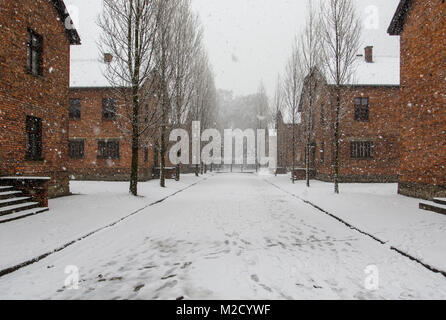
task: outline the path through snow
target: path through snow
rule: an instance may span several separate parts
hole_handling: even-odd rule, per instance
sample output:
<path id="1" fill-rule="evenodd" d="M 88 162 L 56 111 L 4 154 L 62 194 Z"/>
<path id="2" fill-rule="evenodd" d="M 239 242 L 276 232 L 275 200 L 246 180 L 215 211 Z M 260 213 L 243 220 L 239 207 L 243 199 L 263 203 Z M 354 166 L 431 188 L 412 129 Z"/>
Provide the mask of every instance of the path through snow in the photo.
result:
<path id="1" fill-rule="evenodd" d="M 213 177 L 111 228 L 99 233 L 39 262 L 0 279 L 0 298 L 101 299 L 208 299 L 420 299 L 446 299 L 446 278 L 433 273 L 375 241 L 351 229 L 265 182 L 258 176 L 247 174 L 221 174 Z M 63 286 L 68 275 L 63 272 L 68 265 L 78 266 L 80 273 L 79 290 L 69 290 Z M 371 291 L 365 288 L 366 268 L 371 265 L 379 267 L 379 290 Z"/>

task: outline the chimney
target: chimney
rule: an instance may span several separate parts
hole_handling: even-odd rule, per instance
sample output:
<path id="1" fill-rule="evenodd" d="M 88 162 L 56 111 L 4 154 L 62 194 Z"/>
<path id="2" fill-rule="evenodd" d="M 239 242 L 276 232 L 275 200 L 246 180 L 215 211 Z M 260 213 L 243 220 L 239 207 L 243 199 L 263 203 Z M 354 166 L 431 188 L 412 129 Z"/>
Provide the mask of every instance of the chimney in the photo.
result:
<path id="1" fill-rule="evenodd" d="M 111 63 L 113 59 L 113 55 L 109 53 L 104 53 L 104 62 L 107 63 Z"/>
<path id="2" fill-rule="evenodd" d="M 369 46 L 365 47 L 365 61 L 368 63 L 373 63 L 373 46 Z"/>

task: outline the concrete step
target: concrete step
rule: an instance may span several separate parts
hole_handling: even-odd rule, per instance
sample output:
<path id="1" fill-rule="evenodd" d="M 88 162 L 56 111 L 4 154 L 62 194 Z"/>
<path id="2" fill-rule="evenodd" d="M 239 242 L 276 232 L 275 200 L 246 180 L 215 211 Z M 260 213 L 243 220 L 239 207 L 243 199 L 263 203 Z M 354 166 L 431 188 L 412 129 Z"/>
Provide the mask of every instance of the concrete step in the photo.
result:
<path id="1" fill-rule="evenodd" d="M 49 208 L 42 207 L 39 207 L 27 210 L 26 210 L 11 214 L 3 216 L 0 216 L 0 224 L 17 220 L 21 219 L 38 214 L 49 211 Z"/>
<path id="2" fill-rule="evenodd" d="M 419 206 L 420 209 L 438 213 L 446 215 L 446 205 L 441 204 L 433 202 L 421 202 Z"/>
<path id="3" fill-rule="evenodd" d="M 13 190 L 11 191 L 0 191 L 0 200 L 7 199 L 12 198 L 10 197 L 15 197 L 22 194 L 22 192 L 20 191 Z"/>
<path id="4" fill-rule="evenodd" d="M 0 186 L 0 191 L 10 191 L 8 190 L 13 189 L 13 187 L 11 186 Z"/>
<path id="5" fill-rule="evenodd" d="M 26 202 L 24 203 L 18 204 L 0 208 L 0 216 L 3 216 L 14 213 L 30 209 L 33 209 L 39 206 L 39 203 L 37 202 Z"/>
<path id="6" fill-rule="evenodd" d="M 446 205 L 446 198 L 434 198 L 433 202 L 434 200 L 434 202 L 439 204 Z"/>
<path id="7" fill-rule="evenodd" d="M 12 197 L 12 198 L 0 200 L 0 208 L 14 205 L 19 204 L 26 202 L 27 202 L 32 198 L 26 197 Z"/>

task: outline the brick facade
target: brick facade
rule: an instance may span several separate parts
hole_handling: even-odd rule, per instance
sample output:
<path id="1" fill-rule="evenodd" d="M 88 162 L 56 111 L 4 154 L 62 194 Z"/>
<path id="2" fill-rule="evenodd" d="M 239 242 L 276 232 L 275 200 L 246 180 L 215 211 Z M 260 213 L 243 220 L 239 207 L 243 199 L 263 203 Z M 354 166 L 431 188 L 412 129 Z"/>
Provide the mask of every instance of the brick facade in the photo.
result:
<path id="1" fill-rule="evenodd" d="M 300 128 L 299 124 L 290 124 L 285 122 L 282 115 L 280 111 L 277 120 L 277 166 L 279 172 L 284 173 L 292 169 L 293 163 L 293 126 L 294 128 L 295 142 L 299 141 L 300 133 Z M 301 166 L 303 165 L 301 161 L 297 161 L 301 158 L 300 149 L 298 148 L 296 142 L 295 155 L 295 159 L 294 163 L 295 167 Z"/>
<path id="2" fill-rule="evenodd" d="M 340 164 L 339 168 L 340 182 L 396 182 L 399 163 L 399 151 L 398 112 L 399 86 L 350 85 L 341 87 L 341 93 L 340 150 Z M 314 168 L 317 180 L 332 181 L 333 177 L 334 151 L 335 87 L 326 82 L 319 72 L 315 72 L 307 79 L 304 89 L 300 108 L 302 120 L 298 147 L 300 156 L 299 161 L 305 165 L 307 140 L 307 132 L 310 132 L 310 168 Z M 355 118 L 355 98 L 362 98 L 368 102 L 368 119 L 360 121 Z M 352 156 L 352 148 L 363 148 L 366 144 L 370 143 L 371 153 L 369 157 L 356 158 Z M 310 114 L 309 98 L 310 86 L 312 86 L 313 105 Z"/>
<path id="3" fill-rule="evenodd" d="M 393 35 L 401 35 L 401 101 L 399 105 L 399 113 L 401 117 L 401 158 L 399 192 L 405 195 L 429 199 L 438 196 L 446 197 L 446 70 L 445 41 L 446 31 L 446 2 L 441 0 L 405 0 L 401 2 L 389 29 L 389 33 Z"/>
<path id="4" fill-rule="evenodd" d="M 66 30 L 64 22 L 68 15 L 64 15 L 64 7 L 63 1 L 37 0 L 25 0 L 21 1 L 3 1 L 0 10 L 0 41 L 1 45 L 0 58 L 0 175 L 43 176 L 51 177 L 49 184 L 49 196 L 54 197 L 69 194 L 69 183 L 67 169 L 68 107 L 69 74 L 70 62 L 70 44 L 79 44 L 80 40 L 75 30 Z M 27 142 L 26 122 L 27 116 L 33 116 L 41 119 L 41 127 L 42 147 L 41 158 L 37 161 L 31 161 L 25 160 L 26 156 Z M 34 75 L 27 69 L 27 46 L 28 36 L 30 29 L 41 37 L 41 56 L 40 60 L 41 70 L 39 75 Z"/>
<path id="5" fill-rule="evenodd" d="M 103 103 L 103 99 L 112 98 L 116 99 L 116 113 L 122 115 L 129 114 L 131 106 L 122 99 L 116 98 L 118 95 L 115 89 L 111 88 L 70 88 L 70 99 L 80 99 L 80 119 L 74 120 L 70 119 L 69 124 L 69 141 L 83 141 L 84 145 L 84 155 L 81 159 L 69 158 L 69 170 L 72 178 L 80 180 L 128 181 L 130 177 L 131 161 L 132 156 L 130 123 L 127 121 L 120 121 L 118 116 L 115 120 L 109 120 L 103 119 L 102 111 Z M 152 143 L 142 136 L 140 140 L 139 157 L 139 179 L 142 181 L 151 179 L 155 160 Z M 98 156 L 98 145 L 99 141 L 119 141 L 119 157 L 114 159 L 105 159 Z"/>

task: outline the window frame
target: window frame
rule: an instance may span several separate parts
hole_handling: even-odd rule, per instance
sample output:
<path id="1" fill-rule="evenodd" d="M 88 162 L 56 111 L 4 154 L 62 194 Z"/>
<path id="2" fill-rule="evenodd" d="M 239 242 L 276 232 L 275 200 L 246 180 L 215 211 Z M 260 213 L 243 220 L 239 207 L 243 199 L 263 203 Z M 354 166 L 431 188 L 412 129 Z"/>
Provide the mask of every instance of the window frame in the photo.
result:
<path id="1" fill-rule="evenodd" d="M 360 160 L 369 160 L 374 158 L 374 142 L 372 141 L 368 141 L 362 140 L 364 141 L 351 141 L 350 144 L 350 157 L 351 159 Z"/>
<path id="2" fill-rule="evenodd" d="M 69 158 L 72 159 L 76 160 L 85 159 L 85 140 L 83 139 L 70 139 L 69 142 L 68 152 L 69 154 Z M 73 147 L 72 149 L 73 144 L 80 144 L 78 145 L 82 147 L 75 151 L 79 151 L 78 155 L 74 154 L 73 151 Z"/>
<path id="3" fill-rule="evenodd" d="M 111 121 L 116 120 L 116 99 L 112 98 L 103 98 L 102 101 L 102 120 L 107 121 Z M 113 110 L 110 109 L 110 102 L 113 102 Z"/>
<path id="4" fill-rule="evenodd" d="M 324 126 L 326 122 L 325 115 L 325 106 L 326 105 L 322 104 L 320 106 L 320 122 L 321 126 Z"/>
<path id="5" fill-rule="evenodd" d="M 148 147 L 144 147 L 144 162 L 147 163 L 149 162 L 149 149 Z"/>
<path id="6" fill-rule="evenodd" d="M 355 98 L 354 99 L 354 117 L 355 121 L 362 122 L 369 122 L 370 120 L 370 110 L 369 112 L 370 101 L 369 97 L 357 97 Z"/>
<path id="7" fill-rule="evenodd" d="M 104 160 L 109 160 L 120 159 L 120 145 L 119 147 L 120 141 L 118 140 L 98 140 L 97 158 L 100 159 Z"/>
<path id="8" fill-rule="evenodd" d="M 69 101 L 69 120 L 81 120 L 81 99 L 77 98 L 70 98 Z M 73 111 L 72 108 L 72 102 L 77 102 L 78 106 L 77 104 L 78 109 Z"/>
<path id="9" fill-rule="evenodd" d="M 43 76 L 43 36 L 39 34 L 30 28 L 27 28 L 27 40 L 26 44 L 27 50 L 27 64 L 26 69 L 28 74 L 31 74 L 35 76 Z M 38 56 L 35 62 L 33 56 L 34 53 Z M 37 46 L 33 43 L 36 38 Z"/>
<path id="10" fill-rule="evenodd" d="M 323 141 L 322 143 L 321 141 L 320 156 L 320 160 L 321 164 L 324 164 L 325 162 L 325 141 Z"/>
<path id="11" fill-rule="evenodd" d="M 43 161 L 43 130 L 42 119 L 38 117 L 26 115 L 26 142 L 25 161 Z M 34 122 L 37 126 L 32 126 Z M 30 142 L 33 141 L 33 143 Z"/>

